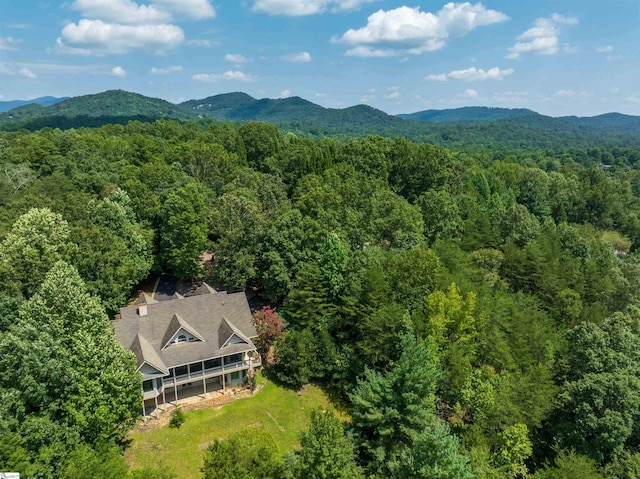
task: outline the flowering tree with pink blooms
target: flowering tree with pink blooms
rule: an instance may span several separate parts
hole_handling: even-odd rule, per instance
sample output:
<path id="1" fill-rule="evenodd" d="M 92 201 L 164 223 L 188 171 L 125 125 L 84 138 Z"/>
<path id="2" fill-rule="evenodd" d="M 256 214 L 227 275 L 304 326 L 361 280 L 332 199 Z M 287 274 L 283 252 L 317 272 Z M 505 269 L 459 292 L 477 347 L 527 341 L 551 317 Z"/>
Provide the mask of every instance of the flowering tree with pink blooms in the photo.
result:
<path id="1" fill-rule="evenodd" d="M 262 364 L 266 366 L 269 350 L 273 344 L 282 333 L 286 325 L 282 317 L 272 310 L 270 306 L 264 306 L 261 310 L 254 312 L 253 317 L 254 322 L 258 336 L 254 341 L 258 352 L 261 356 Z"/>

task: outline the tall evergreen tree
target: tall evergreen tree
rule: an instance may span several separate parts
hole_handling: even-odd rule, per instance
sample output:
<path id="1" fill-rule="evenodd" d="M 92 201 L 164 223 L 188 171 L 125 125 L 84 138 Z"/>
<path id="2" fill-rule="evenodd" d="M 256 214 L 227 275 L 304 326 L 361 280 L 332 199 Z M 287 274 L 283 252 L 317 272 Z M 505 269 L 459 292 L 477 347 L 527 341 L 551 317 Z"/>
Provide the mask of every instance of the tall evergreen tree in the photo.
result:
<path id="1" fill-rule="evenodd" d="M 436 348 L 432 343 L 425 343 L 415 338 L 412 333 L 407 333 L 400 337 L 403 352 L 398 360 L 385 375 L 366 368 L 364 380 L 359 381 L 350 398 L 352 405 L 351 412 L 353 428 L 360 453 L 360 458 L 369 468 L 370 472 L 389 473 L 389 463 L 396 460 L 405 448 L 411 446 L 415 437 L 424 429 L 433 423 L 435 412 L 435 393 L 441 374 Z"/>
<path id="2" fill-rule="evenodd" d="M 112 328 L 98 298 L 90 295 L 75 268 L 61 261 L 55 264 L 46 276 L 38 292 L 21 308 L 18 322 L 0 338 L 0 401 L 3 417 L 11 431 L 26 438 L 25 446 L 35 460 L 52 461 L 50 451 L 80 443 L 95 446 L 120 442 L 139 413 L 140 403 L 140 378 L 135 369 L 135 361 L 131 352 L 125 352 L 117 342 Z M 54 459 L 51 467 L 56 467 Z"/>
<path id="3" fill-rule="evenodd" d="M 344 426 L 333 411 L 314 410 L 311 414 L 311 424 L 309 430 L 301 435 L 300 439 L 301 449 L 296 455 L 293 465 L 293 475 L 295 479 L 358 479 L 363 477 L 355 465 L 354 447 L 352 439 L 345 435 Z"/>

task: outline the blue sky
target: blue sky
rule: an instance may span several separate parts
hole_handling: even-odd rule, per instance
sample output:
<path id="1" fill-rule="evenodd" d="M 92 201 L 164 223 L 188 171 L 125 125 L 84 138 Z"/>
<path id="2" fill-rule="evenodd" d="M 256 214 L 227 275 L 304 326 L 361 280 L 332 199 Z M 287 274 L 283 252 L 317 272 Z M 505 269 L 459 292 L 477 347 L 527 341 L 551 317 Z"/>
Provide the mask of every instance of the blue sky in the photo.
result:
<path id="1" fill-rule="evenodd" d="M 480 3 L 429 1 L 357 0 L 66 0 L 1 0 L 0 5 L 0 100 L 27 99 L 45 95 L 72 96 L 119 88 L 175 102 L 240 90 L 259 98 L 297 95 L 327 107 L 346 107 L 362 102 L 391 113 L 476 105 L 528 108 L 550 115 L 593 115 L 612 111 L 640 115 L 640 2 L 636 0 L 610 0 L 606 2 L 587 0 L 487 0 Z"/>

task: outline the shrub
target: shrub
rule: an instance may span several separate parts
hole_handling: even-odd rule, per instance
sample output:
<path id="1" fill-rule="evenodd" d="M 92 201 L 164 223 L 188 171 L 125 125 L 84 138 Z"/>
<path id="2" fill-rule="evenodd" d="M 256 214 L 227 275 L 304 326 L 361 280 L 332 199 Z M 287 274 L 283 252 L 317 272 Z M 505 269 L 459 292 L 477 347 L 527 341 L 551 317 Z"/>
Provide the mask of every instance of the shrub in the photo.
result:
<path id="1" fill-rule="evenodd" d="M 173 412 L 169 425 L 172 428 L 179 428 L 184 423 L 185 419 L 185 415 L 184 411 L 180 408 L 178 408 Z"/>

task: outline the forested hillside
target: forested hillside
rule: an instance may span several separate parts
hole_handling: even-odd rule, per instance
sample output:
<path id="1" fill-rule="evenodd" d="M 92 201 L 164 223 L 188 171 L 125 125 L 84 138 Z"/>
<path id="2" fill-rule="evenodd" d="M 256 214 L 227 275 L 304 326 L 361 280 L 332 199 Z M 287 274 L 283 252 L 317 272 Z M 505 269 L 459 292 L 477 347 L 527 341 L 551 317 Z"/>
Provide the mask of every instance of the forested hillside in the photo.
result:
<path id="1" fill-rule="evenodd" d="M 63 101 L 68 99 L 68 97 L 64 97 L 58 98 L 50 96 L 44 96 L 46 97 L 41 97 L 30 100 L 20 100 L 4 101 L 0 101 L 0 112 L 5 112 L 25 105 L 32 104 L 36 104 L 44 106 L 49 106 Z"/>
<path id="2" fill-rule="evenodd" d="M 589 118 L 567 117 L 553 118 L 524 109 L 473 107 L 448 110 L 429 110 L 396 117 L 366 105 L 358 105 L 341 109 L 326 108 L 298 97 L 278 99 L 256 99 L 244 93 L 222 94 L 174 105 L 166 101 L 120 90 L 114 90 L 97 94 L 75 97 L 48 107 L 35 104 L 25 106 L 0 114 L 0 130 L 13 131 L 24 129 L 32 131 L 47 127 L 64 129 L 86 127 L 97 127 L 108 124 L 125 124 L 132 120 L 150 122 L 161 119 L 243 122 L 259 121 L 277 125 L 283 132 L 291 132 L 303 137 L 332 138 L 347 141 L 352 138 L 362 138 L 373 134 L 435 144 L 458 150 L 475 151 L 553 148 L 625 147 L 640 144 L 640 117 L 612 113 Z"/>
<path id="3" fill-rule="evenodd" d="M 312 381 L 329 392 L 350 420 L 344 424 L 331 412 L 315 411 L 297 452 L 285 457 L 270 445 L 212 438 L 203 463 L 203 477 L 468 478 L 628 478 L 640 475 L 640 148 L 629 136 L 629 146 L 546 148 L 517 137 L 520 129 L 508 125 L 497 138 L 521 143 L 519 150 L 505 148 L 472 152 L 376 135 L 346 140 L 301 136 L 265 123 L 215 123 L 162 120 L 87 128 L 0 132 L 0 470 L 21 470 L 23 478 L 70 477 L 173 477 L 170 470 L 128 470 L 121 455 L 128 431 L 139 413 L 140 381 L 132 355 L 118 345 L 108 321 L 151 272 L 163 272 L 233 290 L 249 290 L 276 309 L 289 324 L 274 344 L 274 364 L 266 373 L 281 385 L 297 389 Z M 466 127 L 459 124 L 445 126 L 451 144 L 474 142 L 463 135 L 491 131 L 492 125 Z M 198 259 L 205 249 L 213 255 L 211 268 L 205 269 Z M 366 106 L 342 113 L 360 115 Z"/>

